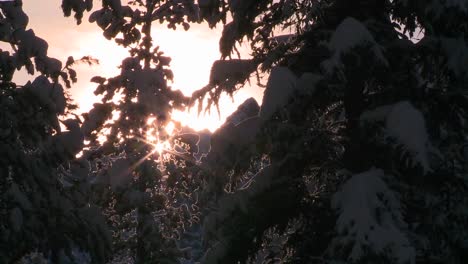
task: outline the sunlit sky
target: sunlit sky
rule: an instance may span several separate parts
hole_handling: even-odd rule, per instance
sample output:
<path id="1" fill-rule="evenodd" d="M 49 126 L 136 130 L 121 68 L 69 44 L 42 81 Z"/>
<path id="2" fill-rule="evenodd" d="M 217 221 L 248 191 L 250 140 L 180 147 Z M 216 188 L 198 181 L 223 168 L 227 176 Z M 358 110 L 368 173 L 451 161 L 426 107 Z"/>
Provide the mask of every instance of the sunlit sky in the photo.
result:
<path id="1" fill-rule="evenodd" d="M 82 65 L 74 66 L 78 74 L 78 81 L 71 89 L 72 97 L 79 106 L 79 112 L 87 112 L 98 99 L 93 93 L 96 84 L 88 82 L 92 77 L 98 75 L 105 77 L 111 77 L 119 74 L 118 66 L 128 54 L 126 50 L 113 42 L 103 38 L 101 29 L 95 24 L 91 24 L 87 21 L 89 13 L 85 14 L 82 25 L 77 25 L 73 17 L 64 18 L 61 9 L 61 0 L 23 0 L 23 8 L 30 18 L 28 27 L 33 29 L 36 35 L 46 40 L 49 44 L 49 56 L 65 61 L 68 56 L 79 58 L 88 55 L 98 59 L 101 64 L 94 66 Z M 175 31 L 168 29 L 163 25 L 158 25 L 153 28 L 154 45 L 160 45 L 160 50 L 172 58 L 171 67 L 174 74 L 174 83 L 170 84 L 174 89 L 180 89 L 184 94 L 189 95 L 194 91 L 203 87 L 208 83 L 210 69 L 213 62 L 220 57 L 218 45 L 222 29 L 222 24 L 212 30 L 205 24 L 193 24 L 188 32 L 182 29 Z M 196 109 L 189 112 L 179 112 L 173 114 L 173 118 L 197 130 L 209 129 L 213 131 L 223 123 L 226 118 L 247 98 L 253 97 L 260 103 L 264 91 L 256 86 L 249 86 L 236 93 L 233 100 L 227 96 L 221 98 L 220 107 L 221 116 L 214 110 L 208 115 L 198 115 Z M 23 73 L 18 73 L 14 79 L 20 84 L 32 78 Z M 241 53 L 246 58 L 248 53 L 246 48 L 241 47 Z M 101 6 L 101 1 L 94 1 L 95 8 Z"/>

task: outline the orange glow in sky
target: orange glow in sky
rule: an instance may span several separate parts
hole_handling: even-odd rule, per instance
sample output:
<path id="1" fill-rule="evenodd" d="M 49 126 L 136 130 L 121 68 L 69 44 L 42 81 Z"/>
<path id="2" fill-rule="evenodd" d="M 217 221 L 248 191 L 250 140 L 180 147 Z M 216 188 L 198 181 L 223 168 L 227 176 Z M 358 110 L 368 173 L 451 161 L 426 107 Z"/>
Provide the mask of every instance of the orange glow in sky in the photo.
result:
<path id="1" fill-rule="evenodd" d="M 113 42 L 105 39 L 100 28 L 96 25 L 86 22 L 89 14 L 85 14 L 82 25 L 77 26 L 73 17 L 64 18 L 60 8 L 61 0 L 43 0 L 41 1 L 23 1 L 23 7 L 29 18 L 29 28 L 33 29 L 36 35 L 46 40 L 49 44 L 49 56 L 65 61 L 69 55 L 79 58 L 83 56 L 91 56 L 99 60 L 100 64 L 95 66 L 77 65 L 78 81 L 71 89 L 72 98 L 79 106 L 79 112 L 87 112 L 98 99 L 93 93 L 96 84 L 88 82 L 92 77 L 98 75 L 105 77 L 112 77 L 119 74 L 118 66 L 128 54 L 126 50 Z M 187 32 L 182 29 L 175 31 L 168 29 L 163 25 L 157 25 L 153 29 L 154 44 L 160 46 L 160 50 L 172 58 L 170 67 L 174 74 L 174 82 L 168 84 L 174 89 L 180 89 L 187 97 L 194 91 L 203 87 L 207 84 L 212 63 L 220 57 L 218 45 L 223 26 L 219 26 L 211 31 L 206 24 L 195 24 Z M 210 114 L 199 116 L 196 109 L 184 112 L 176 111 L 172 113 L 174 119 L 198 131 L 205 129 L 213 131 L 224 123 L 225 119 L 246 99 L 253 97 L 260 103 L 264 91 L 255 86 L 243 89 L 234 95 L 233 100 L 227 96 L 222 97 L 220 101 L 220 116 L 214 107 Z M 23 73 L 18 73 L 14 79 L 19 83 L 23 83 L 33 78 Z M 247 54 L 246 49 L 241 49 L 241 53 Z"/>

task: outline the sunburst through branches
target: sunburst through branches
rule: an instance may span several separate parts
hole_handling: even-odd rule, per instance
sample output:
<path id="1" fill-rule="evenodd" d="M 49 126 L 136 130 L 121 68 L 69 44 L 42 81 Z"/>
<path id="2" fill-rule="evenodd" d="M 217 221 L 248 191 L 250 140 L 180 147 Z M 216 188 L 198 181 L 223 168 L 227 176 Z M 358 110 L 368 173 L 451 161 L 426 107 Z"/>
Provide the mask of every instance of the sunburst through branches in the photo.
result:
<path id="1" fill-rule="evenodd" d="M 172 161 L 180 166 L 185 166 L 185 162 L 189 162 L 196 163 L 192 156 L 189 153 L 189 145 L 176 139 L 180 136 L 180 128 L 172 121 L 166 124 L 158 123 L 157 119 L 151 116 L 147 121 L 146 133 L 144 133 L 145 137 L 139 139 L 152 147 L 152 151 L 139 161 L 135 166 L 137 166 L 146 159 L 155 159 L 158 163 L 158 169 L 165 172 L 167 163 Z"/>

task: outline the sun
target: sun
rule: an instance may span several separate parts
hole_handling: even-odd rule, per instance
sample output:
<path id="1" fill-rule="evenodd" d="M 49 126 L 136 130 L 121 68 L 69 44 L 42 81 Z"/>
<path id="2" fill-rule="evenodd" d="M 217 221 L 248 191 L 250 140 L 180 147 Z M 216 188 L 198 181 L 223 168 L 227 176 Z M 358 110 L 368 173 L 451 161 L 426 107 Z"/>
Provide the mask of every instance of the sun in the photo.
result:
<path id="1" fill-rule="evenodd" d="M 170 145 L 169 139 L 163 140 L 165 139 L 161 139 L 159 132 L 154 125 L 157 121 L 157 119 L 153 117 L 149 117 L 147 121 L 147 124 L 149 127 L 146 131 L 145 139 L 144 140 L 145 142 L 153 147 L 153 153 L 158 153 L 160 157 L 161 157 L 164 152 L 169 152 L 172 148 L 171 143 Z M 170 122 L 165 126 L 165 130 L 168 135 L 171 136 L 174 131 L 174 123 Z"/>
<path id="2" fill-rule="evenodd" d="M 171 150 L 171 146 L 169 142 L 167 141 L 159 141 L 154 144 L 152 144 L 154 148 L 154 151 L 160 153 L 158 154 L 162 155 L 164 151 L 165 152 Z"/>

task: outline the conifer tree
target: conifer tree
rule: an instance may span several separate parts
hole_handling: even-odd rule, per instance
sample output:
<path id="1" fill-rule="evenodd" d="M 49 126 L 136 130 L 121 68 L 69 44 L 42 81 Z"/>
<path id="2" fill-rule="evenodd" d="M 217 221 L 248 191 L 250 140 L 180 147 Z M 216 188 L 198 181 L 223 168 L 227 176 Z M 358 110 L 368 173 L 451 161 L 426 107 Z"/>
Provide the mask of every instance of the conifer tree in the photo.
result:
<path id="1" fill-rule="evenodd" d="M 196 180 L 192 175 L 191 167 L 194 161 L 183 146 L 179 146 L 179 151 L 174 150 L 176 137 L 167 133 L 165 128 L 171 120 L 171 110 L 184 110 L 189 100 L 179 91 L 172 90 L 169 84 L 174 77 L 169 67 L 171 60 L 154 44 L 152 31 L 156 22 L 166 23 L 169 28 L 181 27 L 188 31 L 189 22 L 197 22 L 195 1 L 135 0 L 123 5 L 121 1 L 102 1 L 102 7 L 90 14 L 89 21 L 98 25 L 103 31 L 103 36 L 128 49 L 130 55 L 122 61 L 120 74 L 114 77 L 94 77 L 91 81 L 98 84 L 94 94 L 103 96 L 102 102 L 95 104 L 93 109 L 84 116 L 83 130 L 86 139 L 91 141 L 88 151 L 83 156 L 95 165 L 95 198 L 101 205 L 108 219 L 114 238 L 114 261 L 141 263 L 177 263 L 179 258 L 183 258 L 179 243 L 185 227 L 195 218 L 192 202 L 196 195 L 191 189 L 191 182 Z M 73 11 L 79 24 L 87 5 L 92 7 L 92 1 L 62 1 L 62 7 L 66 16 Z M 106 142 L 101 146 L 96 140 L 107 129 Z"/>
<path id="2" fill-rule="evenodd" d="M 234 65 L 230 58 L 239 42 L 247 40 L 251 44 L 253 60 L 259 69 L 270 73 L 259 115 L 233 127 L 235 150 L 216 174 L 220 191 L 227 185 L 231 191 L 217 200 L 218 208 L 206 217 L 205 228 L 206 253 L 202 263 L 231 263 L 255 261 L 280 261 L 290 263 L 436 263 L 440 262 L 461 263 L 466 262 L 466 230 L 460 223 L 466 223 L 467 185 L 466 156 L 463 156 L 467 130 L 466 123 L 467 1 L 306 1 L 282 0 L 278 1 L 200 1 L 200 15 L 212 26 L 225 22 L 219 48 L 225 61 L 214 63 L 212 72 L 222 65 Z M 246 79 L 228 75 L 238 71 L 232 66 L 227 66 L 221 80 L 195 94 L 201 101 L 207 97 L 216 102 L 222 92 L 233 94 Z M 256 136 L 256 140 L 246 139 L 246 135 Z M 267 166 L 259 161 L 267 159 Z"/>
<path id="3" fill-rule="evenodd" d="M 89 185 L 84 177 L 80 177 L 80 170 L 86 169 L 87 163 L 74 159 L 83 146 L 83 137 L 78 119 L 68 118 L 75 108 L 62 84 L 69 88 L 72 82 L 76 82 L 76 74 L 72 67 L 75 62 L 71 56 L 64 65 L 60 60 L 48 56 L 48 43 L 43 39 L 35 35 L 34 31 L 28 27 L 28 17 L 23 10 L 21 1 L 0 2 L 0 41 L 10 46 L 11 50 L 0 50 L 0 196 L 0 263 L 15 263 L 20 260 L 26 261 L 32 256 L 55 263 L 63 263 L 80 258 L 102 262 L 108 257 L 110 245 L 110 237 L 100 210 L 89 201 L 87 196 Z M 17 84 L 12 80 L 20 70 L 37 75 L 25 84 Z M 67 185 L 64 180 L 73 173 L 74 186 Z M 92 63 L 93 59 L 85 57 L 80 61 Z"/>

